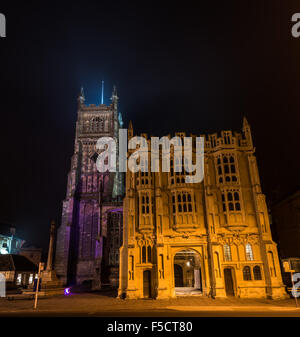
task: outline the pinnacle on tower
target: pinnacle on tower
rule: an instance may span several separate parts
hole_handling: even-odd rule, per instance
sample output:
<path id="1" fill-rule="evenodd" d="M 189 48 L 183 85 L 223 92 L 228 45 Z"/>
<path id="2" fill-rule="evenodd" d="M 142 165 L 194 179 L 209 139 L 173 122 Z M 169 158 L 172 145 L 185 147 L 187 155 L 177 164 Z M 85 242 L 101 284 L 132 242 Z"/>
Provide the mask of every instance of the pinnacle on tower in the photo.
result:
<path id="1" fill-rule="evenodd" d="M 83 104 L 85 100 L 85 98 L 83 88 L 82 86 L 79 94 L 78 99 L 78 101 L 81 103 L 79 104 Z"/>
<path id="2" fill-rule="evenodd" d="M 133 130 L 133 125 L 131 119 L 129 122 L 128 129 Z"/>
<path id="3" fill-rule="evenodd" d="M 243 129 L 244 129 L 250 126 L 245 116 L 243 118 Z"/>
<path id="4" fill-rule="evenodd" d="M 128 137 L 130 140 L 133 136 L 133 127 L 131 119 L 129 122 L 128 129 Z"/>
<path id="5" fill-rule="evenodd" d="M 246 118 L 247 117 L 243 117 L 243 130 L 244 136 L 247 140 L 248 141 L 248 145 L 252 147 L 253 145 L 252 139 L 251 130 L 250 126 Z"/>
<path id="6" fill-rule="evenodd" d="M 117 100 L 118 100 L 117 91 L 115 84 L 113 87 L 112 97 L 111 98 L 112 101 Z"/>

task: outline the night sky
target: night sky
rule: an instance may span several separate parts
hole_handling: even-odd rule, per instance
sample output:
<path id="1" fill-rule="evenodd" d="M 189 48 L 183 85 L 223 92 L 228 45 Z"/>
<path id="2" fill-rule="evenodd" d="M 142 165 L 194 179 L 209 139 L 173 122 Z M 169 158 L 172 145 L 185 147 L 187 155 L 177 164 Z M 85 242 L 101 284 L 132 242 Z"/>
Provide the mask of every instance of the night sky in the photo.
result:
<path id="1" fill-rule="evenodd" d="M 16 224 L 18 233 L 29 243 L 47 249 L 51 218 L 60 224 L 61 206 L 65 195 L 67 178 L 74 141 L 78 90 L 83 86 L 88 104 L 100 102 L 101 80 L 105 79 L 105 103 L 108 104 L 113 84 L 117 86 L 121 110 L 126 126 L 132 120 L 135 131 L 161 136 L 180 131 L 198 134 L 211 133 L 225 129 L 240 131 L 242 124 L 242 117 L 246 116 L 252 128 L 263 188 L 269 200 L 275 200 L 300 186 L 300 164 L 299 159 L 300 137 L 300 40 L 291 36 L 291 16 L 300 10 L 300 1 L 277 0 L 172 2 L 140 1 L 82 1 L 66 6 L 63 2 L 29 1 L 18 2 L 1 0 L 0 11 L 7 16 L 7 38 L 0 38 L 0 97 L 1 129 L 0 220 Z"/>

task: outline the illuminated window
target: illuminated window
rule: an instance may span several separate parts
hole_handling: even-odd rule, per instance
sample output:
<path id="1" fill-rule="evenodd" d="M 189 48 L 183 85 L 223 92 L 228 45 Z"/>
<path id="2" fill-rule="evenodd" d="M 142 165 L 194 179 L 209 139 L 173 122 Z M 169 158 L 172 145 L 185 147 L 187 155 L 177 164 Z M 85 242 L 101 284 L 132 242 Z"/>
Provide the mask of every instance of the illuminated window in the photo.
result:
<path id="1" fill-rule="evenodd" d="M 32 284 L 33 282 L 33 274 L 30 274 L 29 279 L 29 284 Z"/>
<path id="2" fill-rule="evenodd" d="M 22 276 L 22 274 L 18 274 L 16 281 L 16 284 L 19 285 L 21 284 Z"/>
<path id="3" fill-rule="evenodd" d="M 224 251 L 224 260 L 227 261 L 231 261 L 232 259 L 231 254 L 231 250 L 229 245 L 227 244 L 226 243 L 223 247 Z"/>
<path id="4" fill-rule="evenodd" d="M 249 244 L 246 244 L 246 259 L 251 261 L 254 260 L 252 248 L 251 244 L 247 243 Z"/>

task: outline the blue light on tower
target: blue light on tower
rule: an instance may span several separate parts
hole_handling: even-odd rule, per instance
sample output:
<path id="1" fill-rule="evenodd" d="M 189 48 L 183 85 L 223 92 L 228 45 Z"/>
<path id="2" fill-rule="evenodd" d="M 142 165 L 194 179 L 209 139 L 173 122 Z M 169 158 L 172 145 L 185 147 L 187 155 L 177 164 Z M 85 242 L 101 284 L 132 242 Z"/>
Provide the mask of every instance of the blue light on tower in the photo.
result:
<path id="1" fill-rule="evenodd" d="M 101 104 L 104 104 L 104 82 L 102 79 L 102 87 L 101 100 Z"/>

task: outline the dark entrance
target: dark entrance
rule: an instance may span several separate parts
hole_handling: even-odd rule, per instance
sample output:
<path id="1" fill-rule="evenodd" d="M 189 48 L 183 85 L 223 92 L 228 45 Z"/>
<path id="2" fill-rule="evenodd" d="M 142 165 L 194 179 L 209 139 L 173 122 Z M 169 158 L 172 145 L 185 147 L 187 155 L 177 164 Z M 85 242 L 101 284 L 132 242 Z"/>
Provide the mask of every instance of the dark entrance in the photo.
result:
<path id="1" fill-rule="evenodd" d="M 232 273 L 232 269 L 230 268 L 225 268 L 224 271 L 225 285 L 226 295 L 229 296 L 234 296 L 234 289 Z"/>
<path id="2" fill-rule="evenodd" d="M 183 287 L 183 271 L 181 266 L 177 264 L 174 264 L 174 273 L 175 283 L 175 287 Z"/>
<path id="3" fill-rule="evenodd" d="M 151 271 L 149 270 L 145 270 L 143 273 L 143 294 L 144 298 L 151 298 Z"/>

